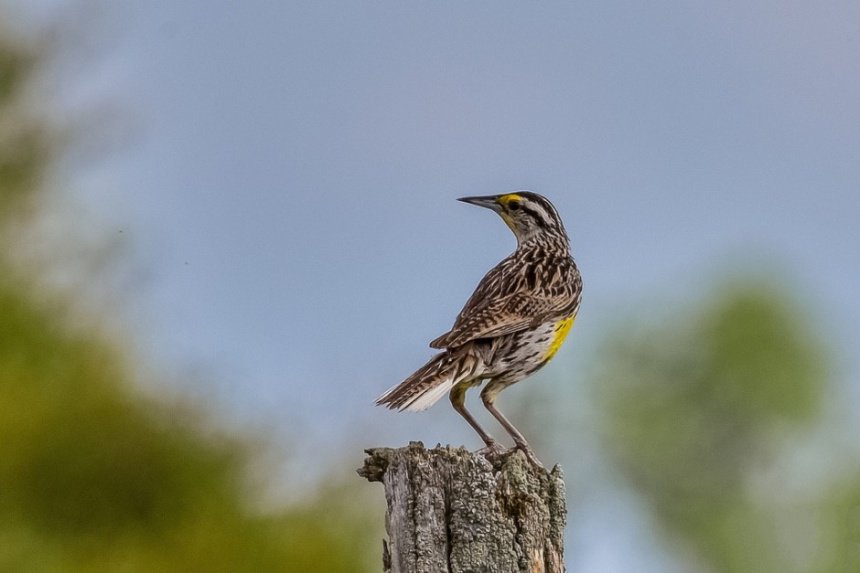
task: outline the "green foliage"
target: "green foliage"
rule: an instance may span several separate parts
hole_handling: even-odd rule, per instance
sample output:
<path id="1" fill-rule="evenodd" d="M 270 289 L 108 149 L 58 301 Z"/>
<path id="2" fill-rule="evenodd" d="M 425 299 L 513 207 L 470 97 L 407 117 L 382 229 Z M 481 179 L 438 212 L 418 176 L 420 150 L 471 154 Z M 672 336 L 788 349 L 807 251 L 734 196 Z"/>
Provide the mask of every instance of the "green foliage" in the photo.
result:
<path id="1" fill-rule="evenodd" d="M 18 44 L 0 30 L 0 571 L 31 572 L 89 572 L 217 571 L 350 572 L 368 570 L 368 553 L 377 553 L 378 525 L 365 517 L 353 494 L 328 485 L 304 503 L 264 513 L 252 509 L 245 473 L 248 461 L 258 453 L 252 441 L 213 430 L 204 413 L 152 398 L 144 398 L 135 385 L 142 369 L 128 355 L 121 341 L 91 326 L 99 322 L 74 310 L 75 292 L 48 292 L 33 271 L 15 266 L 16 233 L 49 197 L 43 191 L 46 171 L 60 145 L 51 130 L 31 118 L 39 116 L 21 104 L 20 96 L 43 63 L 38 49 Z"/>
<path id="2" fill-rule="evenodd" d="M 802 444 L 802 436 L 818 426 L 828 388 L 825 356 L 796 303 L 777 290 L 756 282 L 719 289 L 709 304 L 666 317 L 659 323 L 631 328 L 632 319 L 610 336 L 597 362 L 602 365 L 595 381 L 600 403 L 604 443 L 616 465 L 636 491 L 643 496 L 669 539 L 685 549 L 680 554 L 694 553 L 706 570 L 726 572 L 844 571 L 844 554 L 830 546 L 830 540 L 847 536 L 834 505 L 826 503 L 828 483 L 818 485 L 824 492 L 801 498 L 791 487 L 795 477 L 789 472 L 785 454 Z M 796 547 L 806 547 L 805 555 L 797 555 Z"/>
<path id="3" fill-rule="evenodd" d="M 58 142 L 49 129 L 38 117 L 30 104 L 26 90 L 42 64 L 43 56 L 37 46 L 14 40 L 0 28 L 0 115 L 0 188 L 0 225 L 13 214 L 20 216 L 22 203 L 34 200 Z"/>
<path id="4" fill-rule="evenodd" d="M 827 541 L 828 545 L 825 550 L 817 553 L 810 569 L 815 573 L 860 572 L 860 467 L 856 467 L 851 476 L 827 491 L 822 501 L 805 513 L 805 519 L 816 519 L 822 526 L 821 537 Z"/>

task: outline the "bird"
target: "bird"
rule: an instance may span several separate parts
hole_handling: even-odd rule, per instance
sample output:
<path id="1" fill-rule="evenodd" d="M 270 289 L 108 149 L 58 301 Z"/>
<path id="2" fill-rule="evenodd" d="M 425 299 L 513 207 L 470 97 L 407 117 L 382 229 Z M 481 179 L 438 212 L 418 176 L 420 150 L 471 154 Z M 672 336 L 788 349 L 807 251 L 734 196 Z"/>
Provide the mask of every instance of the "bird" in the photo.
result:
<path id="1" fill-rule="evenodd" d="M 427 409 L 448 393 L 452 406 L 480 436 L 486 446 L 480 451 L 490 456 L 507 452 L 476 420 L 465 406 L 466 391 L 487 381 L 480 394 L 483 405 L 512 438 L 515 445 L 534 464 L 543 467 L 521 432 L 504 416 L 495 403 L 500 392 L 539 370 L 555 356 L 573 326 L 580 307 L 582 288 L 581 274 L 571 254 L 570 241 L 558 211 L 546 197 L 530 191 L 519 191 L 498 195 L 462 197 L 459 201 L 492 210 L 500 216 L 516 237 L 517 248 L 485 275 L 454 321 L 453 327 L 430 343 L 430 348 L 441 350 L 413 374 L 378 397 L 375 404 L 399 411 L 419 411 Z"/>

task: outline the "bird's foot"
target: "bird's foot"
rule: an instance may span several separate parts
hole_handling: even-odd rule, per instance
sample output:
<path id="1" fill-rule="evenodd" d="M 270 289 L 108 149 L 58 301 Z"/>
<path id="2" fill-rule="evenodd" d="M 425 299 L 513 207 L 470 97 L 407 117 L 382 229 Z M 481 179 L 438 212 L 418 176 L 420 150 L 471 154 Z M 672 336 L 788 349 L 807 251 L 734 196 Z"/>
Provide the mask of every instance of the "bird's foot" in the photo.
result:
<path id="1" fill-rule="evenodd" d="M 521 451 L 522 451 L 530 463 L 531 463 L 538 468 L 545 470 L 546 469 L 537 457 L 532 449 L 526 444 L 517 444 L 515 447 Z"/>
<path id="2" fill-rule="evenodd" d="M 489 441 L 485 447 L 477 451 L 476 453 L 491 461 L 497 460 L 504 456 L 509 450 L 499 443 L 495 441 Z"/>

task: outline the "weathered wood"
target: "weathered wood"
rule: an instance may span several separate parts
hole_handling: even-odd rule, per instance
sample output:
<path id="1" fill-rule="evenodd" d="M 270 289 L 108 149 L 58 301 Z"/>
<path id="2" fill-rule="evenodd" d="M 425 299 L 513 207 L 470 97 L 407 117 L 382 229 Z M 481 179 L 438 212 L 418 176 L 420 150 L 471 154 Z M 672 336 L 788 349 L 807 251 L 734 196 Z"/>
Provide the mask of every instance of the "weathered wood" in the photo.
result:
<path id="1" fill-rule="evenodd" d="M 384 571 L 394 573 L 503 573 L 528 572 L 559 573 L 565 570 L 563 560 L 563 533 L 566 516 L 565 488 L 561 469 L 557 465 L 551 472 L 535 467 L 518 451 L 500 456 L 492 462 L 463 448 L 439 447 L 428 450 L 418 441 L 404 448 L 377 448 L 366 450 L 369 456 L 358 473 L 370 481 L 383 482 L 387 503 L 386 524 L 389 540 L 383 550 Z"/>

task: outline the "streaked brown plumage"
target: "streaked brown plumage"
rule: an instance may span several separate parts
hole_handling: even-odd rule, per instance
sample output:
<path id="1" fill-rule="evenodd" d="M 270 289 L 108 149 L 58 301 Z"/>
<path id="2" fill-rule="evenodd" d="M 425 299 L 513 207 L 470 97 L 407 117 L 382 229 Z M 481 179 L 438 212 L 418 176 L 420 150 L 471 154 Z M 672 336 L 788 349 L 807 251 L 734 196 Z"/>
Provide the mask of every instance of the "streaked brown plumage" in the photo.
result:
<path id="1" fill-rule="evenodd" d="M 492 209 L 500 215 L 517 237 L 517 249 L 486 274 L 457 317 L 451 330 L 430 343 L 431 347 L 443 350 L 407 379 L 378 398 L 377 404 L 400 410 L 422 410 L 428 408 L 449 390 L 452 405 L 480 435 L 490 450 L 500 449 L 497 442 L 482 428 L 465 408 L 465 390 L 489 380 L 481 395 L 484 405 L 512 437 L 516 445 L 535 463 L 540 464 L 523 436 L 495 407 L 494 402 L 499 392 L 539 369 L 554 356 L 572 325 L 580 305 L 582 285 L 580 274 L 570 254 L 569 240 L 557 211 L 547 199 L 537 194 L 525 191 L 495 196 L 462 198 L 461 201 Z"/>

